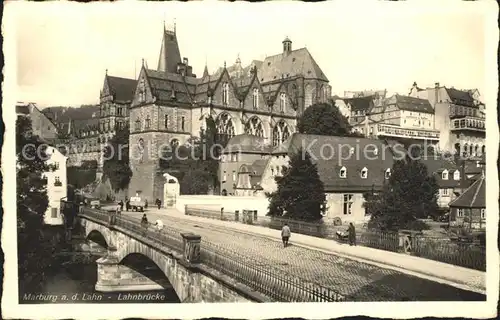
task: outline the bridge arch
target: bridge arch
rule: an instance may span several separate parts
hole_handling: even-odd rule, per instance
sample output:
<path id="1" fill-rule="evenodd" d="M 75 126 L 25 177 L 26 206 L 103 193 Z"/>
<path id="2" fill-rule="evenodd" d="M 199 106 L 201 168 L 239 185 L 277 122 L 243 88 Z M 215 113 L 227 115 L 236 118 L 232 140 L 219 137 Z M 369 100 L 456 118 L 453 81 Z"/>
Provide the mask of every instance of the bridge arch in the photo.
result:
<path id="1" fill-rule="evenodd" d="M 132 273 L 136 273 L 142 276 L 146 277 L 160 286 L 164 288 L 165 292 L 168 296 L 170 302 L 181 302 L 181 301 L 172 283 L 168 277 L 163 269 L 154 261 L 149 257 L 141 253 L 130 253 L 122 258 L 119 264 L 131 269 Z M 170 301 L 173 299 L 175 301 Z"/>
<path id="2" fill-rule="evenodd" d="M 96 243 L 102 247 L 104 248 L 108 248 L 109 246 L 108 242 L 106 238 L 101 232 L 101 231 L 94 229 L 92 229 L 85 237 L 86 239 Z"/>

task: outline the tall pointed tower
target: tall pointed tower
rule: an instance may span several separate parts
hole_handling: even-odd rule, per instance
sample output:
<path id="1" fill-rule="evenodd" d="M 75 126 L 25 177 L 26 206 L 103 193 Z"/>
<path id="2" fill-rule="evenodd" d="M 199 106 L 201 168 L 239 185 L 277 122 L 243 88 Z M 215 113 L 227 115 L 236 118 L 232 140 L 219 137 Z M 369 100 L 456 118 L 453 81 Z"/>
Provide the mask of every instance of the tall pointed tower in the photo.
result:
<path id="1" fill-rule="evenodd" d="M 161 45 L 159 60 L 157 70 L 162 72 L 175 73 L 177 72 L 177 65 L 182 62 L 178 43 L 176 33 L 175 26 L 173 31 L 167 30 L 164 25 L 162 44 Z"/>

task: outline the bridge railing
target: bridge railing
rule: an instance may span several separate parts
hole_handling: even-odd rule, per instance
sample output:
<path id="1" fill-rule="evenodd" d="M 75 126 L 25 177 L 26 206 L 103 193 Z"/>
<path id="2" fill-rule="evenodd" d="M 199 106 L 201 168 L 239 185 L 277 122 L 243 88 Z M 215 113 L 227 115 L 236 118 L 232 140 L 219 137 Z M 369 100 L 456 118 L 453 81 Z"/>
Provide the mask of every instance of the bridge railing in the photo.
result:
<path id="1" fill-rule="evenodd" d="M 277 301 L 288 302 L 331 302 L 344 301 L 345 297 L 337 291 L 285 273 L 270 266 L 264 261 L 257 261 L 253 256 L 247 256 L 213 243 L 202 240 L 200 248 L 200 255 L 202 263 L 231 277 L 241 283 Z M 87 209 L 83 214 L 94 219 L 117 226 L 177 251 L 183 252 L 183 242 L 179 230 L 164 226 L 161 230 L 156 230 L 151 223 L 147 228 L 136 219 L 124 216 L 111 214 L 100 210 Z"/>
<path id="2" fill-rule="evenodd" d="M 206 241 L 202 241 L 200 250 L 202 262 L 215 269 L 219 270 L 251 288 L 268 296 L 276 301 L 287 302 L 336 302 L 345 300 L 344 296 L 332 289 L 291 276 L 273 268 L 263 262 L 259 263 L 254 257 L 249 257 L 224 248 Z"/>

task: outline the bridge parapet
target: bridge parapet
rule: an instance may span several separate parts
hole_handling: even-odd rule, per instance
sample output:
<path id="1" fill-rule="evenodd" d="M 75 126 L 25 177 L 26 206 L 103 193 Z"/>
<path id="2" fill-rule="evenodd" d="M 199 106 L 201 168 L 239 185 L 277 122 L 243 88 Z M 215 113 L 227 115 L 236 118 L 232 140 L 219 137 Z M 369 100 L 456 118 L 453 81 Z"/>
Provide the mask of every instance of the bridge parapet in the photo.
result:
<path id="1" fill-rule="evenodd" d="M 256 301 L 305 302 L 326 302 L 345 301 L 345 297 L 332 289 L 281 272 L 270 267 L 263 261 L 255 261 L 254 257 L 246 256 L 207 241 L 201 241 L 201 237 L 191 234 L 181 235 L 180 230 L 165 226 L 161 231 L 141 226 L 139 220 L 115 214 L 111 219 L 107 213 L 97 210 L 85 209 L 81 215 L 108 226 L 110 230 L 116 230 L 121 235 L 125 234 L 131 238 L 128 245 L 116 241 L 118 247 L 117 258 L 119 259 L 137 249 L 138 243 L 144 243 L 148 248 L 139 249 L 151 252 L 147 255 L 161 267 L 166 255 L 171 255 L 175 259 L 167 258 L 170 268 L 163 268 L 169 279 L 174 276 L 170 274 L 180 263 L 192 272 L 208 275 L 202 282 L 207 283 L 217 279 L 238 292 L 252 290 L 256 294 L 261 296 L 261 300 L 250 299 Z M 165 248 L 172 250 L 166 253 Z M 153 253 L 151 248 L 157 248 Z"/>

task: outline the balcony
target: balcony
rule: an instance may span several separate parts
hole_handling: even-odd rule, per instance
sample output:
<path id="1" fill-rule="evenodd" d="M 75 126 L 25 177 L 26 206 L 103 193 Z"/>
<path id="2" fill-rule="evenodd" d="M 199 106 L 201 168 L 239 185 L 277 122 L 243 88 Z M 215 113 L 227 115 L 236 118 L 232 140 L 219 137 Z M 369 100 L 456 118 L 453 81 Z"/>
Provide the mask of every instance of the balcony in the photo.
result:
<path id="1" fill-rule="evenodd" d="M 377 135 L 380 136 L 394 137 L 414 139 L 431 140 L 439 140 L 440 132 L 437 130 L 411 129 L 407 128 L 403 128 L 399 126 L 393 125 L 381 124 L 377 124 Z"/>
<path id="2" fill-rule="evenodd" d="M 467 116 L 459 119 L 455 119 L 451 121 L 451 131 L 460 131 L 467 130 L 481 132 L 485 132 L 486 128 L 485 127 L 485 120 L 481 118 Z"/>

